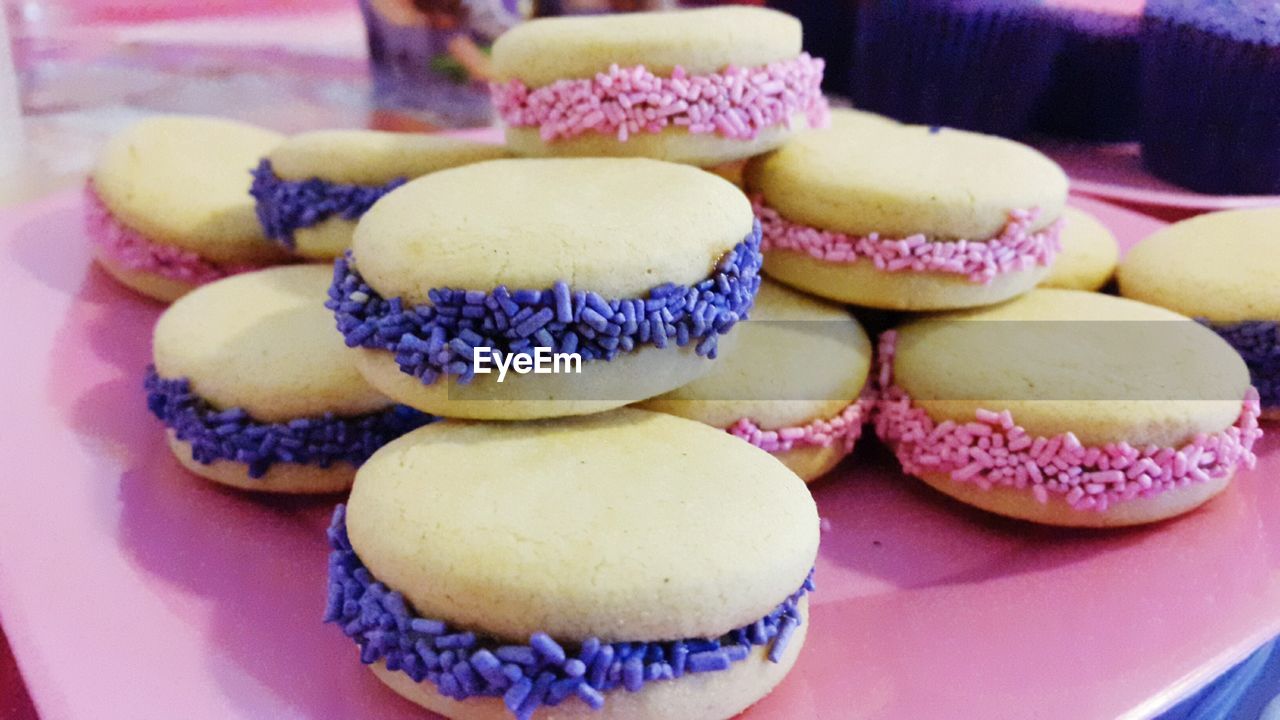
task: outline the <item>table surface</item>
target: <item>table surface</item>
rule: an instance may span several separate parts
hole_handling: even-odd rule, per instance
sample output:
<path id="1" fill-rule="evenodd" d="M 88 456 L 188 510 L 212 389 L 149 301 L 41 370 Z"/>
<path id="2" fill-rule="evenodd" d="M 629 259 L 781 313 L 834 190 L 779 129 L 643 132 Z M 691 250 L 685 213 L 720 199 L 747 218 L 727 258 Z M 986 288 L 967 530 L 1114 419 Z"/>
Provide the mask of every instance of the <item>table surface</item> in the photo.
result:
<path id="1" fill-rule="evenodd" d="M 293 581 L 319 573 L 289 563 L 317 551 L 327 504 L 251 500 L 186 480 L 159 450 L 134 386 L 155 307 L 121 292 L 85 263 L 66 196 L 5 213 L 0 250 L 14 274 L 0 277 L 0 294 L 45 319 L 23 342 L 22 366 L 9 369 L 8 382 L 24 381 L 9 399 L 13 409 L 23 400 L 47 409 L 39 418 L 9 411 L 1 441 L 29 464 L 6 474 L 5 507 L 32 510 L 0 536 L 0 545 L 25 549 L 40 566 L 32 588 L 22 570 L 18 588 L 0 557 L 0 612 L 46 716 L 58 717 L 83 702 L 110 708 L 109 698 L 145 697 L 156 685 L 104 664 L 80 636 L 120 651 L 153 652 L 180 681 L 212 680 L 221 715 L 244 715 L 271 705 L 288 716 L 310 715 L 304 697 L 331 676 L 299 679 L 289 664 L 303 651 L 342 652 L 337 690 L 387 701 L 386 693 L 359 672 L 343 643 L 315 638 L 314 613 L 273 597 L 273 589 L 246 582 L 217 591 L 205 571 L 226 581 L 227 563 L 251 558 L 240 579 L 269 577 L 280 568 Z M 1188 616 L 1204 624 L 1187 645 L 1207 639 L 1199 659 L 1136 657 L 1132 694 L 1107 708 L 1145 714 L 1193 689 L 1265 639 L 1214 615 L 1253 592 L 1258 603 L 1273 598 L 1277 554 L 1274 527 L 1246 508 L 1280 508 L 1261 481 L 1278 467 L 1270 460 L 1212 508 L 1161 528 L 1106 537 L 1031 529 L 973 513 L 895 478 L 885 457 L 864 447 L 857 460 L 816 490 L 832 526 L 821 566 L 824 578 L 814 621 L 846 617 L 867 624 L 855 633 L 815 638 L 796 676 L 753 717 L 853 703 L 874 718 L 898 708 L 937 714 L 983 675 L 1010 673 L 1010 683 L 1022 682 L 1028 657 L 970 657 L 962 667 L 948 668 L 926 628 L 950 612 L 944 647 L 1019 635 L 1020 627 L 985 612 L 978 623 L 947 603 L 994 589 L 991 603 L 1015 601 L 1084 605 L 1030 630 L 1029 639 L 1072 626 L 1082 646 L 1057 659 L 1057 688 L 1024 687 L 1052 704 L 1103 675 L 1089 649 L 1101 627 L 1087 616 L 1115 601 L 1107 582 L 1147 588 L 1153 610 L 1131 631 L 1139 635 L 1168 630 L 1168 608 L 1191 589 L 1166 594 L 1174 571 L 1207 571 L 1193 595 Z M 24 89 L 24 162 L 17 173 L 0 173 L 0 206 L 22 203 L 79 182 L 104 137 L 147 113 L 209 111 L 289 131 L 325 126 L 385 126 L 389 119 L 368 107 L 362 31 L 349 0 L 276 1 L 272 17 L 201 19 L 211 5 L 198 2 L 121 3 L 111 0 L 60 3 L 105 26 L 38 31 L 17 41 Z M 1264 558 L 1243 577 L 1226 577 L 1233 565 L 1214 568 L 1228 543 L 1210 532 L 1217 522 L 1256 522 L 1233 536 Z M 0 718 L 35 717 L 0 631 Z M 254 620 L 308 634 L 297 649 L 262 647 L 245 633 Z M 936 659 L 896 669 L 909 655 L 882 656 L 877 646 L 894 638 L 894 617 L 904 625 L 903 642 Z M 1102 591 L 1054 593 L 1043 574 L 1102 584 Z M 272 551 L 233 535 L 218 520 L 227 513 L 250 528 L 249 537 L 272 538 Z M 65 654 L 47 651 L 41 626 L 26 623 L 28 610 L 52 622 Z M 851 641 L 858 667 L 810 667 Z M 65 677 L 102 674 L 78 700 L 64 696 Z M 1172 547 L 1192 555 L 1164 574 L 1147 565 Z M 259 12 L 260 0 L 230 0 L 217 4 L 221 12 Z M 134 584 L 94 602 L 92 591 L 122 576 Z M 139 629 L 163 629 L 194 645 L 180 647 Z M 928 691 L 901 707 L 911 677 Z M 1183 214 L 1129 200 L 1145 212 L 1173 219 Z M 1153 222 L 1129 214 L 1133 234 L 1149 231 Z M 923 557 L 921 568 L 901 568 L 903 553 Z M 899 519 L 860 513 L 864 507 L 899 512 Z M 48 540 L 61 535 L 88 543 L 82 548 Z M 1047 552 L 1064 573 L 1037 565 Z M 819 682 L 832 701 L 808 699 Z M 1197 550 L 1196 533 L 1215 541 Z M 109 617 L 120 626 L 99 627 Z"/>
<path id="2" fill-rule="evenodd" d="M 63 194 L 0 216 L 0 303 L 30 310 L 10 319 L 10 337 L 20 338 L 0 385 L 10 411 L 0 418 L 0 450 L 10 460 L 0 512 L 0 613 L 32 694 L 43 714 L 60 718 L 98 717 L 109 707 L 120 717 L 415 717 L 417 711 L 381 687 L 356 661 L 354 647 L 335 628 L 320 625 L 325 567 L 323 530 L 333 500 L 260 499 L 214 487 L 183 472 L 164 448 L 161 429 L 145 410 L 139 384 L 159 306 L 128 293 L 90 265 L 80 227 L 78 194 Z M 1106 533 L 1053 530 L 1002 520 L 955 504 L 899 475 L 887 455 L 870 441 L 814 492 L 831 529 L 824 534 L 812 619 L 816 628 L 793 674 L 748 717 L 911 718 L 936 716 L 1074 718 L 1148 714 L 1174 703 L 1280 631 L 1280 436 L 1263 441 L 1260 468 L 1242 475 L 1221 498 L 1185 518 L 1143 529 Z M 1088 200 L 1076 199 L 1131 239 L 1160 223 Z"/>

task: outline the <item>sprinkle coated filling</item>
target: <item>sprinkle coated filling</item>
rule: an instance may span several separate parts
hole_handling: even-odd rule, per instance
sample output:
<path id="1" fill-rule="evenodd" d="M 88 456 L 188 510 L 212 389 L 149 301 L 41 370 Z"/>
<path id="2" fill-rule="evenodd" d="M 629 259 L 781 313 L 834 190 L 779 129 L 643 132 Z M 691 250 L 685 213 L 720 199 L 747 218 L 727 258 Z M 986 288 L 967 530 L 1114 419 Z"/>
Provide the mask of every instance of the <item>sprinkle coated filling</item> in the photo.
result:
<path id="1" fill-rule="evenodd" d="M 1257 391 L 1251 388 L 1244 399 L 1241 414 L 1234 425 L 1219 432 L 1199 435 L 1180 448 L 1152 446 L 1137 448 L 1123 442 L 1085 448 L 1071 432 L 1051 437 L 1033 436 L 1015 424 L 1009 411 L 978 410 L 973 422 L 934 422 L 901 387 L 894 385 L 892 375 L 896 333 L 890 330 L 881 336 L 879 351 L 881 393 L 875 419 L 876 434 L 891 447 L 907 474 L 946 473 L 956 482 L 971 483 L 984 490 L 1001 487 L 1029 490 L 1042 505 L 1056 495 L 1077 510 L 1105 511 L 1112 504 L 1231 476 L 1238 467 L 1252 468 L 1257 459 L 1251 449 L 1262 434 L 1257 422 L 1260 411 Z"/>
<path id="2" fill-rule="evenodd" d="M 211 282 L 233 274 L 258 269 L 253 266 L 219 266 L 186 249 L 154 242 L 118 221 L 104 204 L 90 181 L 85 187 L 85 211 L 84 220 L 87 235 L 105 256 L 127 269 L 144 272 L 195 285 Z"/>
<path id="3" fill-rule="evenodd" d="M 780 125 L 791 129 L 793 116 L 804 112 L 811 127 L 825 126 L 829 108 L 821 90 L 824 62 L 805 53 L 795 58 L 755 68 L 729 67 L 720 72 L 704 75 L 690 75 L 677 66 L 669 77 L 657 76 L 641 65 L 622 69 L 616 65 L 588 79 L 563 79 L 533 90 L 518 80 L 490 85 L 497 112 L 509 127 L 538 127 L 542 139 L 549 142 L 591 133 L 616 136 L 620 143 L 640 133 L 659 133 L 670 127 L 683 127 L 691 134 L 716 134 L 734 140 L 753 140 L 765 129 Z"/>
<path id="4" fill-rule="evenodd" d="M 985 240 L 930 241 L 926 236 L 918 234 L 903 238 L 885 238 L 876 233 L 858 236 L 811 227 L 787 220 L 775 210 L 763 204 L 758 194 L 751 199 L 762 228 L 764 250 L 786 250 L 805 253 L 820 261 L 835 263 L 854 263 L 866 258 L 881 272 L 932 272 L 962 275 L 974 283 L 986 284 L 1002 274 L 1050 265 L 1061 250 L 1060 235 L 1063 223 L 1060 219 L 1041 231 L 1033 232 L 1029 229 L 1039 213 L 1035 210 L 1014 210 L 1009 213 L 1009 220 L 996 237 Z"/>
<path id="5" fill-rule="evenodd" d="M 393 352 L 400 370 L 429 385 L 447 373 L 466 383 L 474 377 L 474 347 L 489 347 L 497 359 L 513 353 L 527 354 L 542 346 L 556 353 L 578 353 L 583 361 L 610 360 L 643 344 L 661 348 L 694 344 L 699 356 L 716 358 L 718 338 L 749 312 L 760 284 L 760 229 L 757 222 L 751 233 L 720 260 L 711 276 L 690 287 L 668 283 L 652 288 L 646 298 L 606 299 L 596 293 L 572 290 L 564 281 L 547 290 L 514 290 L 499 286 L 488 293 L 479 290 L 433 289 L 428 293 L 430 303 L 407 308 L 400 298 L 384 299 L 361 278 L 350 253 L 337 260 L 327 307 L 334 311 L 338 328 L 350 345 Z"/>
<path id="6" fill-rule="evenodd" d="M 751 624 L 714 639 L 690 639 L 662 642 L 604 642 L 592 636 L 575 648 L 566 648 L 544 632 L 533 633 L 526 644 L 506 644 L 451 626 L 445 621 L 414 616 L 400 593 L 391 590 L 376 580 L 354 552 L 346 532 L 345 506 L 338 505 L 327 534 L 331 547 L 325 622 L 336 624 L 360 646 L 362 664 L 384 661 L 388 670 L 403 672 L 416 682 L 429 681 L 441 695 L 461 701 L 474 697 L 501 697 L 513 717 L 526 720 L 541 706 L 555 706 L 575 697 L 597 711 L 605 705 L 605 693 L 620 688 L 636 693 L 648 683 L 677 679 L 687 674 L 722 671 L 749 657 L 754 646 L 768 646 L 768 660 L 779 663 L 795 630 L 803 623 L 797 602 L 813 588 L 812 570 L 800 588 L 769 613 Z"/>
<path id="7" fill-rule="evenodd" d="M 1250 321 L 1234 323 L 1213 323 L 1201 319 L 1201 322 L 1227 341 L 1243 358 L 1249 370 L 1252 382 L 1259 392 L 1261 407 L 1268 410 L 1280 408 L 1280 323 L 1272 321 Z"/>
<path id="8" fill-rule="evenodd" d="M 862 431 L 864 423 L 869 416 L 873 403 L 871 395 L 864 395 L 853 402 L 832 418 L 815 420 L 803 425 L 786 427 L 770 430 L 763 429 L 750 418 L 742 418 L 728 428 L 728 432 L 770 453 L 782 453 L 801 447 L 828 447 L 838 443 L 845 454 L 851 452 Z"/>
<path id="9" fill-rule="evenodd" d="M 250 193 L 256 201 L 256 213 L 266 236 L 286 248 L 293 249 L 296 245 L 294 235 L 296 230 L 316 225 L 334 216 L 353 221 L 361 217 L 378 199 L 407 182 L 407 178 L 398 178 L 382 185 L 370 186 L 334 183 L 315 177 L 300 181 L 285 181 L 276 175 L 269 159 L 264 158 L 252 172 L 253 178 Z"/>
<path id="10" fill-rule="evenodd" d="M 247 464 L 250 478 L 261 478 L 276 463 L 313 465 L 325 468 L 341 461 L 358 467 L 381 446 L 407 432 L 432 421 L 432 417 L 404 406 L 392 406 L 386 410 L 358 416 L 342 417 L 327 413 L 320 417 L 295 419 L 284 423 L 264 423 L 253 420 L 243 409 L 235 408 L 219 411 L 192 390 L 186 378 L 168 379 L 160 377 L 153 366 L 148 366 L 144 383 L 148 409 L 181 440 L 191 444 L 193 459 L 205 465 L 224 460 Z"/>

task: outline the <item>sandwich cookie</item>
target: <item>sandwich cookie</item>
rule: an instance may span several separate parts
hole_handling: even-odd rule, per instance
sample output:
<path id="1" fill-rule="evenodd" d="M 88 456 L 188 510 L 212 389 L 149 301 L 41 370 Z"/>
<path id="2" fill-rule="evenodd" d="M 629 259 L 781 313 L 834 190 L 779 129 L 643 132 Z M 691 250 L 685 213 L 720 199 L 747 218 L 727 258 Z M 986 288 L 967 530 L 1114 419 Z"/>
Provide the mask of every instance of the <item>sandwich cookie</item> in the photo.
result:
<path id="1" fill-rule="evenodd" d="M 679 720 L 730 718 L 764 696 L 785 677 L 801 649 L 808 625 L 808 597 L 820 530 L 816 509 L 802 481 L 767 454 L 712 427 L 669 415 L 628 408 L 602 414 L 549 421 L 506 423 L 442 422 L 408 434 L 380 450 L 360 469 L 348 505 L 336 511 L 330 532 L 329 586 L 325 617 L 358 644 L 360 660 L 396 693 L 449 718 L 615 718 Z"/>
<path id="2" fill-rule="evenodd" d="M 1092 291 L 1097 291 L 1106 286 L 1114 275 L 1119 256 L 1119 247 L 1115 237 L 1108 228 L 1090 213 L 1068 206 L 1063 209 L 1062 218 L 1064 224 L 1060 235 L 1061 251 L 1053 262 L 1048 275 L 1039 286 Z"/>
<path id="3" fill-rule="evenodd" d="M 332 274 L 327 266 L 303 265 L 262 270 L 211 283 L 180 299 L 159 318 L 154 335 L 154 365 L 148 368 L 145 385 L 149 410 L 167 427 L 170 448 L 181 463 L 197 475 L 237 488 L 282 493 L 320 493 L 341 491 L 350 486 L 356 467 L 384 443 L 429 420 L 418 411 L 395 405 L 363 381 L 322 303 Z"/>
<path id="4" fill-rule="evenodd" d="M 760 282 L 759 232 L 745 197 L 729 182 L 695 168 L 645 159 L 544 159 L 490 161 L 428 175 L 388 194 L 365 215 L 357 229 L 352 253 L 338 261 L 328 303 L 349 346 L 361 348 L 357 363 L 366 380 L 393 398 L 437 416 L 483 419 L 525 419 L 599 412 L 658 395 L 694 380 L 712 369 L 722 340 L 750 308 Z"/>
<path id="5" fill-rule="evenodd" d="M 774 283 L 763 283 L 749 320 L 740 325 L 734 353 L 719 362 L 709 374 L 669 393 L 641 403 L 641 407 L 686 417 L 720 428 L 774 455 L 805 481 L 812 481 L 827 472 L 851 451 L 869 417 L 872 399 L 863 395 L 872 360 L 872 345 L 860 324 L 847 311 Z"/>
<path id="6" fill-rule="evenodd" d="M 122 284 L 148 296 L 168 303 L 201 284 L 287 259 L 287 254 L 264 239 L 249 192 L 252 170 L 260 158 L 284 138 L 278 133 L 234 121 L 190 116 L 160 116 L 141 121 L 108 140 L 86 186 L 85 225 L 98 264 Z"/>
<path id="7" fill-rule="evenodd" d="M 1243 362 L 1224 341 L 1207 328 L 1162 308 L 1101 294 L 1042 288 L 998 306 L 917 320 L 881 336 L 878 358 L 880 389 L 875 428 L 908 472 L 951 497 L 994 513 L 1058 526 L 1119 526 L 1153 522 L 1190 511 L 1223 490 L 1239 469 L 1253 467 L 1259 405 Z"/>
<path id="8" fill-rule="evenodd" d="M 540 19 L 521 24 L 498 38 L 493 47 L 493 67 L 498 80 L 490 86 L 496 110 L 505 125 L 508 146 L 521 155 L 643 156 L 708 167 L 756 155 L 776 147 L 795 131 L 824 124 L 828 105 L 821 93 L 823 62 L 803 53 L 800 21 L 786 14 L 762 8 L 724 7 L 660 13 L 641 13 Z"/>
<path id="9" fill-rule="evenodd" d="M 256 203 L 257 216 L 267 237 L 299 256 L 311 259 L 333 260 L 349 248 L 357 219 L 382 196 L 411 179 L 439 170 L 506 156 L 507 152 L 500 146 L 435 135 L 353 130 L 330 130 L 305 133 L 287 138 L 264 157 L 253 172 L 252 195 Z"/>
<path id="10" fill-rule="evenodd" d="M 763 228 L 767 275 L 797 288 L 833 300 L 889 310 L 933 310 L 996 304 L 1030 289 L 1046 276 L 1059 248 L 1060 217 L 1067 193 L 1067 177 L 1057 165 L 1035 150 L 1009 140 L 950 129 L 867 121 L 833 124 L 832 128 L 801 134 L 777 151 L 749 161 L 745 180 Z"/>
<path id="11" fill-rule="evenodd" d="M 1121 294 L 1196 318 L 1219 334 L 1239 352 L 1249 368 L 1254 386 L 1259 390 L 1264 418 L 1280 420 L 1280 284 L 1280 208 L 1271 207 L 1204 214 L 1172 225 L 1143 240 L 1128 253 L 1118 272 Z"/>

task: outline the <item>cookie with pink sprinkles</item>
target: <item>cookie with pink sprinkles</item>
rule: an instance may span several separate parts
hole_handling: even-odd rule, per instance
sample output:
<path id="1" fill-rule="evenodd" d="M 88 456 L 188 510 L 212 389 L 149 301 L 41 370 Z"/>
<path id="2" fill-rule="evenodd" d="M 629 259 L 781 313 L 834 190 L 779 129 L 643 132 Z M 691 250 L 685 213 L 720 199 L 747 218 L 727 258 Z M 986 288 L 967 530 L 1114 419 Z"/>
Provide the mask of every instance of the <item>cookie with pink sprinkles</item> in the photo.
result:
<path id="1" fill-rule="evenodd" d="M 287 260 L 285 251 L 267 241 L 259 225 L 249 191 L 257 160 L 283 140 L 282 134 L 236 121 L 193 116 L 159 116 L 140 121 L 108 140 L 85 187 L 85 228 L 97 263 L 117 280 L 137 292 L 168 303 L 198 286 L 240 272 L 259 268 Z"/>
<path id="2" fill-rule="evenodd" d="M 505 126 L 508 146 L 521 155 L 642 156 L 708 167 L 739 160 L 776 148 L 798 130 L 825 124 L 828 110 L 821 89 L 824 62 L 803 52 L 801 24 L 793 17 L 773 10 L 739 6 L 669 12 L 547 18 L 522 24 L 500 37 L 492 48 L 496 81 L 490 86 L 496 110 Z"/>
<path id="3" fill-rule="evenodd" d="M 893 451 L 906 473 L 965 503 L 1001 515 L 1058 526 L 1113 527 L 1155 522 L 1189 512 L 1225 490 L 1239 471 L 1253 467 L 1260 406 L 1244 362 L 1222 338 L 1203 325 L 1168 310 L 1130 300 L 1074 290 L 1039 289 L 996 307 L 926 317 L 881 335 L 878 351 L 876 433 Z"/>
<path id="4" fill-rule="evenodd" d="M 682 416 L 722 429 L 774 455 L 807 483 L 821 477 L 851 452 L 871 414 L 872 400 L 867 383 L 872 362 L 872 345 L 860 323 L 844 309 L 775 283 L 762 283 L 750 319 L 740 324 L 737 348 L 709 374 L 671 392 L 640 404 L 644 408 Z"/>
<path id="5" fill-rule="evenodd" d="M 748 162 L 744 180 L 761 224 L 766 274 L 791 286 L 830 299 L 879 309 L 916 311 L 967 308 L 998 303 L 1028 291 L 1047 276 L 1060 248 L 1061 216 L 1067 193 L 1067 179 L 1061 168 L 1038 151 L 1010 140 L 952 129 L 866 121 L 832 123 L 830 128 L 801 134 L 778 150 Z"/>

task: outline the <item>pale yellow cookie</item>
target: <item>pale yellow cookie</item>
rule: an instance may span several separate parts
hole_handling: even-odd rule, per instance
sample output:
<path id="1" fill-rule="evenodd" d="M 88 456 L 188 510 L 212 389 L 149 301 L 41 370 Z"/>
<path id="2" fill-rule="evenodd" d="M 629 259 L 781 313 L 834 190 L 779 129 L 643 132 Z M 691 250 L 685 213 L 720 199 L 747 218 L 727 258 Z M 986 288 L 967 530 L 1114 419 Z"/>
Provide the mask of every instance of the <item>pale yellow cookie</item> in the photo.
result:
<path id="1" fill-rule="evenodd" d="M 522 24 L 500 36 L 493 46 L 493 65 L 497 82 L 519 81 L 532 90 L 563 80 L 592 78 L 614 66 L 625 68 L 641 67 L 659 77 L 669 77 L 678 66 L 690 76 L 719 73 L 730 67 L 755 68 L 799 57 L 803 47 L 800 21 L 784 13 L 757 7 L 730 6 L 666 12 L 544 18 Z M 770 124 L 751 139 L 730 138 L 717 133 L 691 133 L 675 125 L 656 133 L 632 133 L 624 142 L 611 133 L 591 133 L 545 141 L 536 127 L 506 127 L 507 145 L 518 154 L 528 156 L 616 156 L 649 157 L 707 167 L 744 158 L 775 148 L 794 133 L 808 126 L 807 114 L 798 108 L 789 125 Z"/>
<path id="2" fill-rule="evenodd" d="M 877 233 L 888 238 L 922 234 L 932 239 L 988 239 L 1008 223 L 1010 210 L 1040 209 L 1032 230 L 1043 229 L 1058 219 L 1066 200 L 1067 178 L 1059 166 L 1036 150 L 1011 140 L 954 129 L 871 121 L 833 123 L 831 128 L 802 133 L 775 152 L 753 160 L 747 168 L 748 189 L 761 194 L 765 203 L 793 222 L 855 235 Z"/>
<path id="3" fill-rule="evenodd" d="M 1259 208 L 1205 214 L 1172 225 L 1150 236 L 1128 252 L 1117 273 L 1121 293 L 1126 296 L 1172 309 L 1188 316 L 1226 323 L 1254 320 L 1280 321 L 1280 208 Z"/>
<path id="4" fill-rule="evenodd" d="M 1061 235 L 1062 251 L 1055 260 L 1047 277 L 1040 283 L 1042 287 L 1097 291 L 1109 282 L 1115 271 L 1119 255 L 1119 247 L 1112 232 L 1090 213 L 1071 207 L 1064 207 L 1063 214 L 1064 225 Z"/>
<path id="5" fill-rule="evenodd" d="M 1221 433 L 1238 421 L 1249 384 L 1247 369 L 1232 349 L 1212 331 L 1179 315 L 1151 305 L 1094 293 L 1056 289 L 1039 289 L 998 306 L 919 319 L 898 329 L 892 379 L 933 422 L 973 423 L 980 410 L 1006 411 L 1029 436 L 1050 438 L 1070 432 L 1085 448 L 1124 442 L 1139 449 L 1151 445 L 1179 449 L 1201 434 Z M 1149 522 L 1178 514 L 1199 505 L 1226 486 L 1234 465 L 1226 477 L 1186 484 L 1151 495 L 1113 501 L 1104 511 L 1076 508 L 1055 493 L 1042 502 L 1028 489 L 997 485 L 989 489 L 936 472 L 917 472 L 929 484 L 972 505 L 1001 514 L 1058 525 L 1109 526 Z"/>
<path id="6" fill-rule="evenodd" d="M 284 181 L 304 181 L 314 178 L 336 184 L 377 187 L 399 179 L 411 179 L 444 169 L 507 156 L 509 152 L 501 146 L 439 135 L 358 130 L 323 130 L 303 133 L 289 137 L 274 148 L 267 156 L 275 176 Z M 333 259 L 350 247 L 356 221 L 336 214 L 310 226 L 297 228 L 292 234 L 295 254 L 312 259 Z"/>
<path id="7" fill-rule="evenodd" d="M 302 265 L 270 269 L 228 278 L 203 287 L 174 303 L 157 321 L 153 342 L 157 372 L 165 378 L 185 377 L 191 381 L 193 391 L 218 408 L 243 407 L 256 421 L 279 422 L 331 412 L 340 415 L 356 415 L 387 407 L 390 401 L 363 382 L 333 323 L 332 315 L 323 305 L 332 275 L 331 268 L 319 265 Z"/>
<path id="8" fill-rule="evenodd" d="M 361 467 L 347 507 L 346 525 L 353 548 L 369 571 L 389 588 L 397 589 L 418 613 L 503 639 L 523 641 L 539 630 L 568 642 L 595 636 L 605 641 L 658 640 L 717 636 L 764 616 L 800 587 L 813 564 L 819 539 L 816 509 L 803 483 L 773 457 L 714 428 L 670 415 L 621 408 L 613 412 L 559 420 L 496 424 L 447 421 L 416 430 L 385 446 Z M 709 527 L 706 508 L 731 521 Z"/>
<path id="9" fill-rule="evenodd" d="M 503 157 L 509 154 L 502 146 L 472 141 L 441 135 L 360 130 L 324 130 L 297 134 L 287 138 L 266 155 L 278 177 L 285 180 L 297 181 L 318 177 L 333 183 L 360 185 L 380 185 L 398 178 L 415 178 L 444 169 Z"/>
<path id="10" fill-rule="evenodd" d="M 833 419 L 858 399 L 866 383 L 873 352 L 865 331 L 846 310 L 767 281 L 761 288 L 749 320 L 738 326 L 736 349 L 709 374 L 671 392 L 641 403 L 640 407 L 683 416 L 726 430 L 745 418 L 765 431 Z M 824 473 L 846 454 L 842 441 L 820 446 L 804 444 L 773 453 L 807 482 Z"/>
<path id="11" fill-rule="evenodd" d="M 787 14 L 761 8 L 734 6 L 669 12 L 545 18 L 523 23 L 502 35 L 493 45 L 493 65 L 498 80 L 519 79 L 532 88 L 568 78 L 589 78 L 615 64 L 621 67 L 642 65 L 655 74 L 668 75 L 678 65 L 690 74 L 710 74 L 729 66 L 754 67 L 795 57 L 801 52 L 802 34 L 800 22 Z"/>
<path id="12" fill-rule="evenodd" d="M 803 133 L 775 152 L 751 160 L 745 172 L 746 187 L 787 224 L 803 228 L 888 239 L 922 236 L 931 241 L 989 241 L 1010 223 L 1013 211 L 1037 211 L 1027 232 L 1042 232 L 1059 219 L 1067 193 L 1067 177 L 1056 164 L 1032 148 L 1001 138 L 945 128 L 903 125 L 864 114 L 839 114 L 830 128 Z M 975 281 L 965 274 L 931 270 L 880 270 L 865 256 L 854 262 L 828 260 L 794 248 L 776 248 L 767 253 L 765 268 L 770 277 L 833 300 L 890 310 L 933 310 L 979 306 L 1003 301 L 1031 289 L 1047 275 L 1049 268 L 1042 264 L 1002 271 L 986 282 Z"/>
<path id="13" fill-rule="evenodd" d="M 329 267 L 301 264 L 246 273 L 205 285 L 180 298 L 158 319 L 153 338 L 156 374 L 163 380 L 188 380 L 190 391 L 212 411 L 243 409 L 253 423 L 268 424 L 335 416 L 349 418 L 388 410 L 393 403 L 364 381 L 323 303 L 333 273 Z M 348 487 L 356 472 L 352 462 L 334 462 L 326 467 L 298 462 L 274 462 L 262 477 L 250 476 L 248 463 L 228 456 L 206 463 L 195 458 L 190 440 L 176 437 L 172 418 L 162 418 L 170 428 L 169 444 L 179 461 L 198 475 L 239 488 L 271 492 L 333 492 Z"/>
<path id="14" fill-rule="evenodd" d="M 94 259 L 103 270 L 122 285 L 146 296 L 167 303 L 172 302 L 194 289 L 198 285 L 140 270 L 128 268 L 96 247 L 92 251 Z"/>
<path id="15" fill-rule="evenodd" d="M 109 139 L 92 173 L 93 188 L 115 220 L 155 243 L 186 249 L 213 263 L 227 265 L 261 265 L 282 259 L 285 253 L 264 239 L 250 195 L 251 172 L 262 157 L 284 138 L 279 133 L 233 121 L 193 116 L 160 116 L 144 120 Z"/>
<path id="16" fill-rule="evenodd" d="M 713 275 L 721 259 L 750 235 L 754 223 L 748 202 L 733 185 L 713 175 L 691 167 L 643 159 L 495 160 L 428 175 L 388 194 L 365 215 L 357 228 L 353 249 L 355 267 L 371 289 L 384 299 L 400 298 L 406 306 L 429 304 L 432 289 L 470 290 L 487 294 L 500 285 L 512 290 L 545 290 L 564 280 L 572 291 L 596 292 L 605 298 L 644 298 L 653 287 L 668 283 L 691 286 Z M 710 371 L 714 361 L 673 345 L 663 349 L 641 345 L 609 362 L 587 360 L 580 374 L 521 375 L 499 382 L 496 374 L 476 377 L 467 387 L 440 380 L 426 384 L 398 370 L 391 353 L 378 349 L 366 351 L 358 364 L 371 383 L 401 401 L 437 415 L 489 419 L 520 419 L 601 411 L 665 392 Z M 721 336 L 721 355 L 731 347 L 731 332 Z"/>

